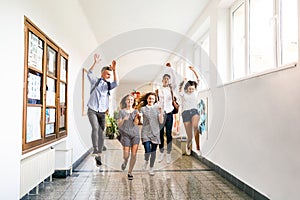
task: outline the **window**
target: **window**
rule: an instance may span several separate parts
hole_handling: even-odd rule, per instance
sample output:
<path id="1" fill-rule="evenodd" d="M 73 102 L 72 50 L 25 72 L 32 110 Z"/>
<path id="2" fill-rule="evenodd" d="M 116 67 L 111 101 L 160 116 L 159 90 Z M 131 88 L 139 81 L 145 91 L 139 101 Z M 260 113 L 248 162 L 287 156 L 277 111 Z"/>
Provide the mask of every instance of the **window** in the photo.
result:
<path id="1" fill-rule="evenodd" d="M 200 84 L 198 90 L 204 90 L 209 88 L 210 77 L 210 73 L 209 66 L 210 68 L 209 53 L 209 31 L 208 31 L 201 37 L 200 42 L 200 63 L 199 67 L 200 73 Z M 197 50 L 196 52 L 198 52 Z"/>
<path id="2" fill-rule="evenodd" d="M 281 53 L 281 59 L 279 64 L 284 65 L 288 64 L 292 62 L 298 61 L 298 28 L 297 23 L 298 15 L 297 8 L 298 8 L 297 4 L 297 0 L 288 0 L 284 1 L 282 0 L 281 3 L 281 19 L 280 17 L 281 24 L 279 32 L 280 32 L 281 46 L 280 45 Z"/>
<path id="3" fill-rule="evenodd" d="M 287 1 L 279 0 L 241 0 L 231 7 L 231 51 L 232 75 L 234 80 L 249 75 L 265 71 L 269 69 L 278 67 L 297 62 L 298 60 L 298 23 L 297 0 L 291 0 Z"/>
<path id="4" fill-rule="evenodd" d="M 67 135 L 67 100 L 67 73 L 68 55 L 33 24 L 30 20 L 25 17 L 25 48 L 24 79 L 23 124 L 23 132 L 22 149 L 24 153 L 57 140 Z"/>
<path id="5" fill-rule="evenodd" d="M 234 23 L 233 22 L 232 29 L 232 42 L 233 68 L 234 68 L 233 75 L 234 79 L 240 78 L 246 75 L 246 68 L 244 67 L 238 67 L 241 66 L 245 66 L 245 3 L 243 2 L 240 4 L 235 8 L 234 9 L 232 13 L 232 19 Z"/>

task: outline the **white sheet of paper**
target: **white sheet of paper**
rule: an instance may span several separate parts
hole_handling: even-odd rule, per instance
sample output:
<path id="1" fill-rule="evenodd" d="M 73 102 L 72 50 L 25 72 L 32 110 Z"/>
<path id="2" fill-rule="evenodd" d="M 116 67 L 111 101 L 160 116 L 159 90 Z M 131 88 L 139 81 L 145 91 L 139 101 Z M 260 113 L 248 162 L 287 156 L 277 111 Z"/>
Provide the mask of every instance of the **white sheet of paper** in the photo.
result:
<path id="1" fill-rule="evenodd" d="M 33 141 L 40 139 L 41 139 L 41 129 L 40 125 L 41 117 L 41 108 L 39 107 L 27 107 L 27 122 L 26 137 L 26 141 L 27 143 Z"/>

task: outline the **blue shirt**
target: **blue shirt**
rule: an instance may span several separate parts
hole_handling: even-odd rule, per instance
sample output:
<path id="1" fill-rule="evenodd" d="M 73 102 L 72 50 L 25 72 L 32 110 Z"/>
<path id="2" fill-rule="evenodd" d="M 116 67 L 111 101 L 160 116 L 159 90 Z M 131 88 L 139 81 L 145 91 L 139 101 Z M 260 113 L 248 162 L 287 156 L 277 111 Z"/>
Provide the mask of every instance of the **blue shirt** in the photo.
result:
<path id="1" fill-rule="evenodd" d="M 109 107 L 109 102 L 108 85 L 106 81 L 105 80 L 101 78 L 101 79 L 98 85 L 90 95 L 89 102 L 88 100 L 87 107 L 91 109 L 98 112 L 106 112 Z M 98 80 L 98 78 L 94 76 L 94 75 L 90 69 L 87 74 L 88 79 L 90 82 L 91 86 L 91 90 L 93 89 Z M 116 81 L 112 81 L 114 82 L 111 82 L 111 89 L 113 89 L 118 86 L 118 83 Z"/>

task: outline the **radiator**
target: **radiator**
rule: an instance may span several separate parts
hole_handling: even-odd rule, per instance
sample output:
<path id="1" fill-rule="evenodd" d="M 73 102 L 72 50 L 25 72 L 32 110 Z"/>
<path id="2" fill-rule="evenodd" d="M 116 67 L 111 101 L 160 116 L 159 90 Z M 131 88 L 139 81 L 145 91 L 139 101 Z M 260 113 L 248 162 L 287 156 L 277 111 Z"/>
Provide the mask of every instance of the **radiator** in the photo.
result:
<path id="1" fill-rule="evenodd" d="M 55 163 L 55 150 L 50 148 L 40 152 L 39 152 L 22 160 L 21 159 L 20 185 L 20 198 L 21 198 L 28 193 L 46 179 L 54 173 Z"/>

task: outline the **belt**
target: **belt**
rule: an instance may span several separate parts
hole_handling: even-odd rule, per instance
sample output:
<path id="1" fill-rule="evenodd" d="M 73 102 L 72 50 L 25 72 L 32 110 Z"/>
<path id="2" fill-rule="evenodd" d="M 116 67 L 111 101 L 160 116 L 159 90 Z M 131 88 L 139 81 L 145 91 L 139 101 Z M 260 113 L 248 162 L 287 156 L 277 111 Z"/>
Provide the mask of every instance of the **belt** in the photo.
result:
<path id="1" fill-rule="evenodd" d="M 97 113 L 102 114 L 106 114 L 106 112 L 102 112 L 96 111 L 90 108 L 87 108 Z"/>

